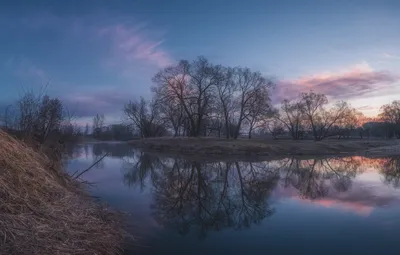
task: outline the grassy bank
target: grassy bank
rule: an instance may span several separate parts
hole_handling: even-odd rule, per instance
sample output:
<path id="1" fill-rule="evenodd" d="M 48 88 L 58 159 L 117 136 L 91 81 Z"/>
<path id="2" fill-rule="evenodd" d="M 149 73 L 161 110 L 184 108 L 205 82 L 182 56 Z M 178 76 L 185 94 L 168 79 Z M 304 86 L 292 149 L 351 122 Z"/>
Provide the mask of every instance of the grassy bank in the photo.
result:
<path id="1" fill-rule="evenodd" d="M 121 250 L 121 246 L 125 236 L 121 226 L 121 217 L 107 208 L 96 203 L 85 193 L 80 184 L 73 180 L 62 171 L 61 165 L 51 160 L 42 153 L 36 152 L 31 148 L 0 130 L 0 254 L 118 254 Z"/>
<path id="2" fill-rule="evenodd" d="M 292 140 L 270 140 L 256 139 L 248 140 L 244 139 L 232 140 L 213 138 L 180 138 L 165 137 L 161 138 L 152 138 L 140 140 L 129 141 L 132 146 L 155 152 L 174 154 L 201 156 L 271 156 L 275 157 L 278 156 L 328 155 L 349 154 L 363 155 L 367 151 L 378 151 L 378 148 L 390 146 L 392 148 L 398 144 L 398 141 L 380 140 L 328 140 L 316 142 L 309 140 L 294 141 Z"/>

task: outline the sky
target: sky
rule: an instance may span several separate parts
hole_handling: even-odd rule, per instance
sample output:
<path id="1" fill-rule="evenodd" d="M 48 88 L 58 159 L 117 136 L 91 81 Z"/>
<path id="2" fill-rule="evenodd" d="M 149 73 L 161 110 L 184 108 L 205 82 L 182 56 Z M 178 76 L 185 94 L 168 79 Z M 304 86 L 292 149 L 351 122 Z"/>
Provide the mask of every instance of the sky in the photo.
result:
<path id="1" fill-rule="evenodd" d="M 277 104 L 284 98 L 293 98 L 300 92 L 313 91 L 326 94 L 331 101 L 345 100 L 368 116 L 375 116 L 379 111 L 380 106 L 400 98 L 400 1 L 378 0 L 301 0 L 263 0 L 230 1 L 214 0 L 191 1 L 174 0 L 50 1 L 0 1 L 0 112 L 27 90 L 39 91 L 47 84 L 46 93 L 60 98 L 81 123 L 89 122 L 96 113 L 104 114 L 108 123 L 121 122 L 123 104 L 132 99 L 151 97 L 152 78 L 157 71 L 182 59 L 193 60 L 198 56 L 204 56 L 213 63 L 231 66 L 245 66 L 275 79 L 276 87 L 271 93 L 272 101 Z"/>

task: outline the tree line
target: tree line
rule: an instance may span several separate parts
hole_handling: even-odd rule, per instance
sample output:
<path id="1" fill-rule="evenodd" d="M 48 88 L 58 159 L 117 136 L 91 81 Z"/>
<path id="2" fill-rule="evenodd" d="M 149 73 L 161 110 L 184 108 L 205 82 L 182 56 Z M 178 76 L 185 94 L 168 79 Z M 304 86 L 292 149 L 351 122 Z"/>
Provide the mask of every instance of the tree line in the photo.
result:
<path id="1" fill-rule="evenodd" d="M 81 130 L 75 122 L 74 124 L 74 115 L 65 107 L 60 99 L 50 97 L 43 92 L 35 93 L 31 91 L 25 93 L 16 100 L 14 104 L 11 104 L 6 107 L 2 120 L 3 124 L 2 128 L 17 137 L 34 143 L 43 144 L 57 142 L 63 143 L 69 141 L 76 141 L 82 134 Z"/>
<path id="2" fill-rule="evenodd" d="M 124 114 L 137 131 L 138 135 L 143 138 L 168 135 L 197 137 L 202 136 L 215 136 L 236 139 L 245 134 L 250 139 L 254 133 L 270 135 L 275 139 L 285 134 L 295 140 L 310 138 L 319 141 L 330 137 L 347 138 L 356 135 L 360 138 L 374 136 L 378 136 L 390 138 L 395 136 L 400 139 L 400 101 L 396 101 L 382 107 L 378 121 L 369 120 L 362 114 L 345 101 L 329 102 L 326 95 L 311 91 L 299 94 L 296 99 L 284 99 L 277 108 L 271 104 L 271 89 L 276 85 L 272 79 L 248 68 L 236 67 L 228 67 L 213 64 L 203 57 L 199 57 L 191 62 L 184 60 L 160 70 L 153 78 L 152 99 L 148 100 L 142 99 L 129 101 L 124 107 Z"/>
<path id="3" fill-rule="evenodd" d="M 254 135 L 268 135 L 275 139 L 289 137 L 294 140 L 307 139 L 321 140 L 331 137 L 342 139 L 356 136 L 360 138 L 371 137 L 400 138 L 400 101 L 395 101 L 382 107 L 379 116 L 375 119 L 369 119 L 345 101 L 329 102 L 327 96 L 313 91 L 299 94 L 297 98 L 283 100 L 277 107 L 271 104 L 271 91 L 276 85 L 272 78 L 267 77 L 260 72 L 244 67 L 229 67 L 213 64 L 203 57 L 199 57 L 193 61 L 182 60 L 159 71 L 153 76 L 152 97 L 149 101 L 143 98 L 129 101 L 122 107 L 127 123 L 105 125 L 105 117 L 101 113 L 94 116 L 91 129 L 87 123 L 84 128 L 74 123 L 73 116 L 58 98 L 53 98 L 43 93 L 36 94 L 29 91 L 22 96 L 10 107 L 6 107 L 3 118 L 3 128 L 12 132 L 33 138 L 40 143 L 53 139 L 72 140 L 81 137 L 91 137 L 101 140 L 128 140 L 138 137 L 143 138 L 165 136 L 188 136 L 192 137 L 207 136 L 225 137 L 227 139 L 237 139 L 242 136 L 246 136 L 250 139 Z"/>

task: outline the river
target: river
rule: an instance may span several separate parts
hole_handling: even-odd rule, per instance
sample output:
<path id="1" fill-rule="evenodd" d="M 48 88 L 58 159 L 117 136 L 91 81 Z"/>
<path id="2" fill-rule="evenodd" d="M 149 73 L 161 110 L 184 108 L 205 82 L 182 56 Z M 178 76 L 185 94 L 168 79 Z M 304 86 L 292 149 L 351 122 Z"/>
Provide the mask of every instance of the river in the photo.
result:
<path id="1" fill-rule="evenodd" d="M 186 160 L 178 157 L 172 158 L 162 157 L 136 150 L 123 143 L 95 143 L 78 146 L 71 152 L 67 161 L 67 170 L 71 173 L 88 167 L 105 154 L 110 153 L 91 170 L 82 175 L 82 179 L 93 184 L 89 189 L 90 193 L 113 208 L 129 213 L 129 230 L 135 237 L 126 254 L 259 254 L 399 254 L 400 218 L 400 158 L 333 157 L 312 159 L 288 158 L 279 160 L 256 162 L 235 161 L 234 157 L 228 161 L 214 162 Z"/>

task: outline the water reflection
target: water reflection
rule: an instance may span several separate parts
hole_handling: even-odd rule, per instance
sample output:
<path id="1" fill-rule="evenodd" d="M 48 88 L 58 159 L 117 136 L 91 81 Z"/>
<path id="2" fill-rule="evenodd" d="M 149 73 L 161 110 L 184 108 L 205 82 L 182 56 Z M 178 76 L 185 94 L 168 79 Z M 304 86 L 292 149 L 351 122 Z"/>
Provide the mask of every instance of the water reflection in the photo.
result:
<path id="1" fill-rule="evenodd" d="M 150 177 L 154 199 L 153 214 L 158 223 L 169 228 L 175 229 L 182 234 L 186 234 L 194 228 L 200 238 L 205 238 L 210 230 L 220 230 L 226 228 L 240 229 L 258 223 L 265 218 L 271 216 L 274 211 L 267 203 L 267 198 L 279 179 L 277 172 L 271 170 L 266 165 L 240 162 L 226 163 L 205 163 L 174 158 L 164 160 L 146 153 L 142 152 L 136 154 L 138 159 L 133 162 L 125 161 L 124 166 L 124 181 L 128 186 L 139 185 L 143 188 L 146 178 Z"/>
<path id="2" fill-rule="evenodd" d="M 398 157 L 393 157 L 388 159 L 384 162 L 382 170 L 385 178 L 385 182 L 392 185 L 397 188 L 400 186 L 400 157 L 396 156 Z"/>
<path id="3" fill-rule="evenodd" d="M 274 202 L 284 196 L 306 202 L 310 202 L 328 207 L 339 204 L 343 207 L 358 212 L 362 215 L 368 215 L 374 207 L 386 205 L 398 200 L 398 196 L 391 191 L 385 191 L 379 190 L 380 194 L 376 196 L 376 190 L 360 188 L 360 183 L 355 180 L 371 167 L 376 175 L 377 170 L 384 183 L 396 188 L 400 186 L 400 157 L 373 159 L 360 157 L 307 159 L 301 158 L 288 158 L 280 160 L 257 162 L 242 162 L 237 161 L 211 162 L 186 160 L 181 158 L 171 158 L 161 157 L 134 149 L 125 144 L 119 143 L 112 144 L 92 144 L 92 152 L 87 145 L 80 148 L 80 156 L 88 158 L 92 154 L 93 163 L 106 153 L 112 158 L 120 160 L 123 184 L 131 189 L 149 190 L 151 194 L 151 214 L 158 224 L 168 229 L 172 229 L 183 235 L 194 233 L 201 239 L 206 238 L 211 231 L 219 231 L 225 229 L 241 230 L 256 225 L 278 213 Z M 96 167 L 104 168 L 104 161 Z"/>
<path id="4" fill-rule="evenodd" d="M 351 185 L 353 179 L 357 174 L 361 165 L 360 162 L 351 158 L 340 158 L 318 159 L 305 160 L 292 158 L 280 163 L 282 164 L 276 168 L 283 174 L 282 178 L 284 179 L 285 187 L 291 186 L 297 189 L 301 197 L 310 199 L 314 199 L 325 196 L 328 194 L 330 187 L 340 192 L 347 191 Z"/>
<path id="5" fill-rule="evenodd" d="M 294 188 L 300 198 L 313 200 L 323 198 L 333 192 L 347 192 L 351 187 L 352 181 L 361 171 L 361 161 L 354 158 L 304 159 L 292 158 L 278 161 L 260 162 L 215 162 L 209 163 L 185 160 L 180 158 L 169 158 L 163 159 L 151 154 L 143 152 L 136 152 L 133 157 L 124 159 L 123 169 L 124 183 L 129 186 L 140 186 L 142 189 L 146 187 L 146 183 L 151 186 L 153 195 L 153 215 L 159 224 L 176 230 L 183 235 L 187 234 L 192 229 L 198 234 L 199 238 L 205 238 L 210 230 L 218 231 L 225 228 L 240 229 L 249 227 L 273 215 L 275 210 L 268 202 L 271 193 L 280 182 L 286 188 Z"/>

